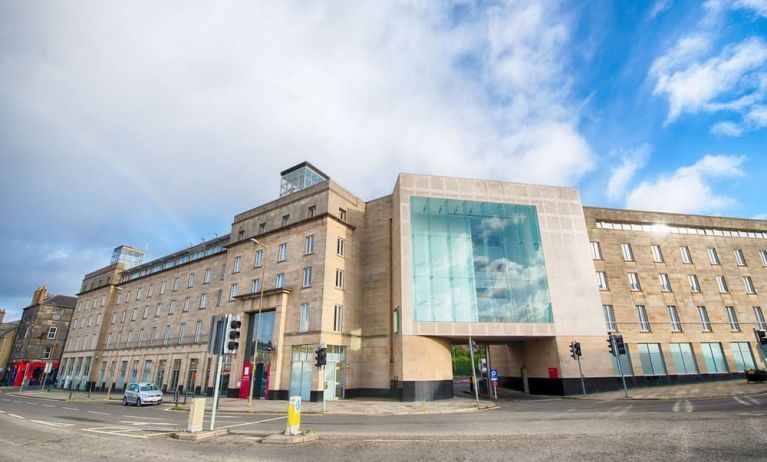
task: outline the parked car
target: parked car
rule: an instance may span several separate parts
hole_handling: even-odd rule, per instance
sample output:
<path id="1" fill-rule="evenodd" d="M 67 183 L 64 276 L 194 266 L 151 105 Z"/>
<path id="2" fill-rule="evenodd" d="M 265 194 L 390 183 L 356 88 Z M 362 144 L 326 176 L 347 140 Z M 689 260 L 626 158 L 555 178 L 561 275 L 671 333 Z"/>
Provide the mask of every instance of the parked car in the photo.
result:
<path id="1" fill-rule="evenodd" d="M 139 407 L 145 404 L 162 404 L 163 393 L 155 384 L 148 382 L 142 382 L 140 383 L 131 383 L 125 388 L 123 400 L 123 405 L 134 404 Z"/>

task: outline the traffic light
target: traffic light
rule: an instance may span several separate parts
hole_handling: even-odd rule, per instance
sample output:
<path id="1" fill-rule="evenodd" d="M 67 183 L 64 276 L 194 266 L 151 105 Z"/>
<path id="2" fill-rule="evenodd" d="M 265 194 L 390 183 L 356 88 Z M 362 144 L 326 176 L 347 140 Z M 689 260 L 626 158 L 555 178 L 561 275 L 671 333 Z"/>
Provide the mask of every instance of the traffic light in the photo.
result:
<path id="1" fill-rule="evenodd" d="M 575 341 L 571 342 L 569 346 L 570 350 L 570 356 L 574 359 L 576 359 L 577 355 L 576 354 L 575 346 L 577 342 L 573 342 Z"/>
<path id="2" fill-rule="evenodd" d="M 581 357 L 582 355 L 581 350 L 581 346 L 579 342 L 574 342 L 574 352 L 577 357 Z"/>
<path id="3" fill-rule="evenodd" d="M 326 365 L 326 349 L 324 346 L 320 346 L 316 351 L 315 363 L 316 367 L 322 367 Z"/>
<path id="4" fill-rule="evenodd" d="M 240 330 L 242 324 L 238 315 L 229 315 L 227 318 L 227 334 L 225 338 L 224 353 L 227 354 L 236 354 L 237 350 L 239 346 Z"/>
<path id="5" fill-rule="evenodd" d="M 626 354 L 626 350 L 623 338 L 621 334 L 615 334 L 615 342 L 617 350 L 617 354 L 620 355 L 624 355 Z"/>
<path id="6" fill-rule="evenodd" d="M 607 340 L 608 344 L 608 348 L 611 355 L 616 356 L 616 353 L 614 347 L 613 338 L 613 334 L 608 334 L 608 338 Z"/>
<path id="7" fill-rule="evenodd" d="M 757 331 L 756 329 L 756 334 L 758 341 L 759 345 L 767 345 L 767 332 L 764 330 L 758 329 Z"/>

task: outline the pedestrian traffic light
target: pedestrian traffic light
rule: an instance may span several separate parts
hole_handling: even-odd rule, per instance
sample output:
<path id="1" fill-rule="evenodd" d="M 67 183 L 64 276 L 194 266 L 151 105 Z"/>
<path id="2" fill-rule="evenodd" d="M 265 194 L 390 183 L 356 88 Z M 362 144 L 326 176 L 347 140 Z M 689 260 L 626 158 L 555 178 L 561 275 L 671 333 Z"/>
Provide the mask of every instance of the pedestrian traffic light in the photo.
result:
<path id="1" fill-rule="evenodd" d="M 316 364 L 315 362 L 316 367 L 322 367 L 326 365 L 326 347 L 324 346 L 320 346 L 316 351 L 316 358 L 315 356 Z"/>
<path id="2" fill-rule="evenodd" d="M 224 354 L 236 354 L 237 350 L 239 347 L 240 329 L 242 324 L 238 315 L 229 315 L 227 318 L 227 334 L 224 339 L 225 343 L 224 348 Z"/>
<path id="3" fill-rule="evenodd" d="M 756 334 L 758 341 L 759 345 L 767 345 L 767 332 L 764 330 L 758 329 L 757 331 L 756 329 Z"/>
<path id="4" fill-rule="evenodd" d="M 608 344 L 608 348 L 611 355 L 616 356 L 616 351 L 615 353 L 614 345 L 613 340 L 614 342 L 613 334 L 608 334 L 608 338 L 607 340 Z"/>
<path id="5" fill-rule="evenodd" d="M 572 341 L 569 346 L 570 352 L 570 356 L 574 359 L 576 359 L 577 356 L 575 348 L 576 342 Z"/>
<path id="6" fill-rule="evenodd" d="M 574 342 L 574 352 L 577 357 L 581 357 L 582 355 L 581 350 L 581 346 L 579 342 Z"/>
<path id="7" fill-rule="evenodd" d="M 626 350 L 623 338 L 621 334 L 615 334 L 615 341 L 617 352 L 615 352 L 619 355 L 624 355 L 626 354 Z"/>

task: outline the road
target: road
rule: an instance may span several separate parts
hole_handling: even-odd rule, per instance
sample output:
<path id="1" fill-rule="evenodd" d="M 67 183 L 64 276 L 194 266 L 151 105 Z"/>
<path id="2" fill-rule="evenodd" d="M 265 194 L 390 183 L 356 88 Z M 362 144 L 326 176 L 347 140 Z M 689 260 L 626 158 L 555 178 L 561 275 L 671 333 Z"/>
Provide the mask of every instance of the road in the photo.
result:
<path id="1" fill-rule="evenodd" d="M 334 415 L 308 415 L 303 418 L 304 427 L 318 432 L 323 439 L 315 444 L 285 447 L 259 444 L 260 437 L 284 430 L 285 418 L 280 415 L 219 414 L 216 428 L 229 427 L 232 435 L 210 441 L 191 444 L 169 439 L 168 434 L 185 423 L 186 414 L 157 407 L 124 407 L 118 403 L 90 402 L 65 402 L 26 398 L 0 392 L 0 460 L 17 461 L 38 460 L 91 461 L 145 459 L 155 461 L 193 459 L 197 462 L 239 460 L 353 461 L 436 460 L 591 460 L 608 457 L 629 460 L 767 460 L 767 395 L 748 395 L 724 398 L 657 401 L 607 401 L 560 398 L 502 401 L 497 410 L 445 415 L 366 416 Z"/>

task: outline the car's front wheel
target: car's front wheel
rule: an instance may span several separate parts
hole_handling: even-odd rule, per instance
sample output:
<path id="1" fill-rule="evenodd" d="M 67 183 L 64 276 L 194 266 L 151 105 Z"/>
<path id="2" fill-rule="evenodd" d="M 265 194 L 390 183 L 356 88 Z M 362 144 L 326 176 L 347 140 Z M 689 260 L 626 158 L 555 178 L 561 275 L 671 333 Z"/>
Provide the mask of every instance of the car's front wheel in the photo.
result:
<path id="1" fill-rule="evenodd" d="M 128 402 L 126 397 L 124 397 L 123 400 L 123 404 L 124 406 L 128 406 Z"/>
<path id="2" fill-rule="evenodd" d="M 139 398 L 137 398 L 136 401 L 136 405 L 137 407 L 141 407 L 142 405 L 141 399 Z"/>

